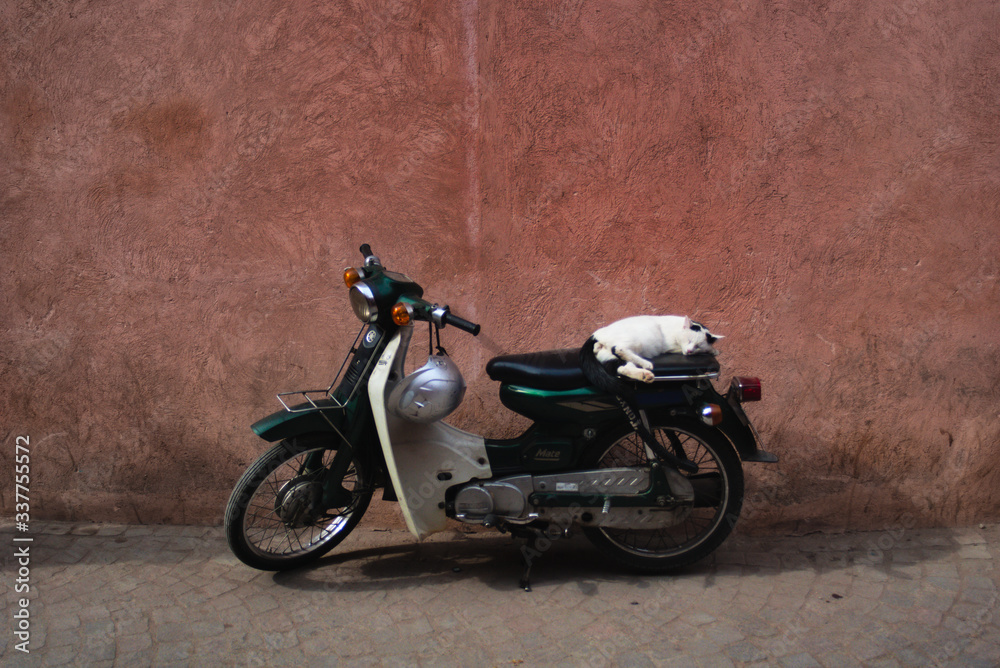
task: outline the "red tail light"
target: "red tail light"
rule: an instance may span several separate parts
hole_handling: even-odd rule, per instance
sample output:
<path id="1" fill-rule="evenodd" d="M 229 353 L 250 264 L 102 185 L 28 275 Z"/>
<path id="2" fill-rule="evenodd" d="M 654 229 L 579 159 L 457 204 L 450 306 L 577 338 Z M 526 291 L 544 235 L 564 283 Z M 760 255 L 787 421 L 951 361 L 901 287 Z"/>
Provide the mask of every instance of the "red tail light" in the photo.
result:
<path id="1" fill-rule="evenodd" d="M 736 393 L 735 396 L 741 403 L 752 401 L 760 401 L 762 396 L 762 388 L 760 379 L 752 377 L 734 377 L 731 384 L 731 391 Z"/>

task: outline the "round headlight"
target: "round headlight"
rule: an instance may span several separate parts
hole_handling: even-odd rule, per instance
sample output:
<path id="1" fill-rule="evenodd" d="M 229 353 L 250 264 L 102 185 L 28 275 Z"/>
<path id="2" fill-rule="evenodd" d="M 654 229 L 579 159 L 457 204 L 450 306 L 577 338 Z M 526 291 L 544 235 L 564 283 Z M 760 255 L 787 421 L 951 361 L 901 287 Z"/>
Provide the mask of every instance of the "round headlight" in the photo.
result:
<path id="1" fill-rule="evenodd" d="M 357 317 L 363 322 L 372 322 L 376 320 L 378 316 L 378 311 L 374 295 L 370 287 L 362 282 L 358 282 L 350 288 L 349 295 L 352 308 Z"/>

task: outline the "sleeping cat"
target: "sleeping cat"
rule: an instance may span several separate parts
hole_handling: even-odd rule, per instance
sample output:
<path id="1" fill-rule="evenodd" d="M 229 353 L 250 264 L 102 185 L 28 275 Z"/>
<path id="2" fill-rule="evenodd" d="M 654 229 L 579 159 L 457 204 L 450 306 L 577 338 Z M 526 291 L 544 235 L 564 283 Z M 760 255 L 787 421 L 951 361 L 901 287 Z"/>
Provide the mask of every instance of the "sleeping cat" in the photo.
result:
<path id="1" fill-rule="evenodd" d="M 593 342 L 593 353 L 597 361 L 606 367 L 608 362 L 618 362 L 617 374 L 625 377 L 649 383 L 654 381 L 653 364 L 649 360 L 665 353 L 681 353 L 685 355 L 704 354 L 718 354 L 711 344 L 725 337 L 711 334 L 708 329 L 684 316 L 636 316 L 617 321 L 596 331 L 588 342 Z"/>

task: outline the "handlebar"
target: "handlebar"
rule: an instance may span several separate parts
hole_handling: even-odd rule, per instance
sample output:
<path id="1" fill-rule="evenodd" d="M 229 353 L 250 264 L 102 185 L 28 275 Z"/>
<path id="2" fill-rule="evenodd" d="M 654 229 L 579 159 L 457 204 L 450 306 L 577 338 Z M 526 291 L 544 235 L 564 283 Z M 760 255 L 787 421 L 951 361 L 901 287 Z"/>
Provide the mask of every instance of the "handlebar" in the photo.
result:
<path id="1" fill-rule="evenodd" d="M 364 266 L 367 267 L 381 266 L 379 258 L 373 254 L 372 250 L 369 244 L 363 244 L 360 248 L 361 253 L 364 255 Z"/>
<path id="2" fill-rule="evenodd" d="M 410 301 L 411 305 L 422 304 L 421 311 L 426 314 L 418 319 L 428 318 L 440 327 L 451 325 L 477 337 L 481 330 L 480 325 L 464 319 L 451 313 L 447 306 L 442 307 L 430 304 L 420 299 Z M 365 243 L 360 246 L 360 252 L 364 255 L 366 268 L 373 265 L 381 267 L 380 262 L 373 253 L 369 244 Z"/>
<path id="3" fill-rule="evenodd" d="M 429 311 L 430 321 L 441 327 L 450 325 L 476 336 L 480 333 L 481 327 L 479 324 L 473 323 L 451 313 L 448 306 L 441 306 L 433 305 Z"/>
<path id="4" fill-rule="evenodd" d="M 479 324 L 473 323 L 448 312 L 442 317 L 442 323 L 450 325 L 476 336 L 480 333 L 481 327 Z"/>

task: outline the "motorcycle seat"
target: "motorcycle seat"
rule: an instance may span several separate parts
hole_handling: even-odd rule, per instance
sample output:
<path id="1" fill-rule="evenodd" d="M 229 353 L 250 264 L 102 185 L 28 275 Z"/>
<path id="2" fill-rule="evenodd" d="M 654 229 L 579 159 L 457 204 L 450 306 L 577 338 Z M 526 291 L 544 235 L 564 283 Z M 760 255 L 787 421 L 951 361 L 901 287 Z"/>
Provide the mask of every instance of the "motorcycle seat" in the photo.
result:
<path id="1" fill-rule="evenodd" d="M 583 387 L 589 384 L 580 366 L 580 348 L 573 348 L 494 357 L 487 363 L 486 372 L 492 380 L 503 383 L 546 390 L 569 390 Z M 721 367 L 714 355 L 699 355 L 665 354 L 651 360 L 654 365 L 653 372 L 658 380 L 680 380 L 717 376 Z"/>
<path id="2" fill-rule="evenodd" d="M 486 370 L 491 379 L 502 383 L 547 390 L 570 390 L 586 386 L 588 383 L 580 366 L 580 348 L 574 348 L 499 356 L 492 359 L 487 363 Z"/>

